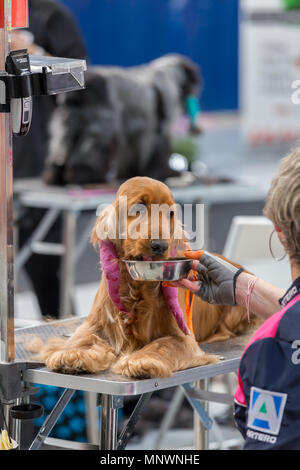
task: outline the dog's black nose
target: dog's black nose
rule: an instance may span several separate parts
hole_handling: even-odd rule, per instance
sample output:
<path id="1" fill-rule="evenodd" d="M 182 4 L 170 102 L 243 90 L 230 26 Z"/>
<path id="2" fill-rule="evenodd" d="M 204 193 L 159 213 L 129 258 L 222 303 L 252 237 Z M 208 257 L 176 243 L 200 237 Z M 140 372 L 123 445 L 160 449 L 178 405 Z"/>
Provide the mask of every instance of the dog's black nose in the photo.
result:
<path id="1" fill-rule="evenodd" d="M 168 244 L 166 241 L 162 240 L 152 240 L 150 243 L 151 248 L 153 253 L 157 255 L 163 254 L 168 248 Z"/>

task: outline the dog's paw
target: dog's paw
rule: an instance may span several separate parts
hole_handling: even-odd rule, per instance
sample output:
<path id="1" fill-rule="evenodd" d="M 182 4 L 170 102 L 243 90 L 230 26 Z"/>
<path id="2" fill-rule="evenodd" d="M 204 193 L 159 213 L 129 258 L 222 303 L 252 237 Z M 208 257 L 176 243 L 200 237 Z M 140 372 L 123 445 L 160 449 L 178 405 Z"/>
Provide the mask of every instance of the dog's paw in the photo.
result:
<path id="1" fill-rule="evenodd" d="M 116 363 L 111 368 L 112 372 L 130 377 L 149 378 L 163 378 L 172 376 L 172 371 L 168 365 L 159 359 L 149 356 L 137 356 L 133 355 L 125 356 L 123 357 Z"/>
<path id="2" fill-rule="evenodd" d="M 81 372 L 94 373 L 103 371 L 108 369 L 112 363 L 116 358 L 112 351 L 109 350 L 105 351 L 97 351 L 93 349 L 70 349 L 68 350 L 59 350 L 45 355 L 45 361 L 46 367 L 52 370 L 68 374 L 76 374 Z"/>
<path id="3" fill-rule="evenodd" d="M 215 363 L 219 362 L 220 359 L 222 359 L 221 356 L 211 354 L 207 354 L 203 353 L 193 358 L 189 367 L 194 367 L 211 364 L 215 364 Z"/>

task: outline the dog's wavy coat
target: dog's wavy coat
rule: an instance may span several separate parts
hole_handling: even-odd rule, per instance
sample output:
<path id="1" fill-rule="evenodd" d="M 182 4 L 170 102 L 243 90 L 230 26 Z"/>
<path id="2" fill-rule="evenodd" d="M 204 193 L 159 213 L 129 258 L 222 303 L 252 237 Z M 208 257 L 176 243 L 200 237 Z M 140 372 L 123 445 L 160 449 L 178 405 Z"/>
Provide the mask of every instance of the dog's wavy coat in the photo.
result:
<path id="1" fill-rule="evenodd" d="M 101 281 L 91 312 L 69 340 L 54 339 L 49 342 L 44 351 L 44 359 L 48 368 L 67 373 L 73 373 L 83 371 L 94 373 L 110 368 L 115 373 L 138 377 L 169 377 L 175 371 L 218 361 L 217 356 L 205 354 L 191 334 L 185 334 L 179 327 L 165 299 L 160 282 L 135 281 L 130 277 L 122 260 L 127 259 L 158 259 L 166 260 L 171 257 L 173 248 L 183 249 L 183 230 L 181 239 L 175 239 L 175 231 L 181 229 L 174 213 L 170 212 L 170 237 L 164 240 L 158 253 L 159 242 L 153 250 L 153 241 L 149 235 L 154 223 L 160 235 L 160 242 L 164 214 L 155 220 L 151 219 L 151 204 L 166 204 L 170 207 L 174 205 L 173 196 L 166 185 L 158 181 L 145 177 L 134 177 L 120 186 L 115 202 L 110 209 L 99 215 L 93 231 L 92 240 L 95 246 L 100 242 L 99 237 L 107 239 L 108 230 L 112 224 L 113 208 L 115 214 L 119 214 L 119 203 L 121 196 L 127 196 L 128 209 L 137 204 L 142 204 L 147 207 L 149 238 L 132 239 L 127 235 L 136 219 L 134 215 L 127 217 L 128 226 L 125 238 L 117 229 L 117 238 L 111 240 L 116 250 L 120 272 L 120 286 L 119 293 L 121 301 L 127 313 L 120 312 L 109 296 L 107 280 L 103 273 Z M 210 326 L 206 328 L 201 319 L 195 321 L 196 338 L 200 328 L 208 337 L 214 330 L 210 316 L 218 323 L 221 319 L 220 314 L 214 314 L 220 307 L 208 305 L 200 300 L 196 316 L 200 318 L 204 311 L 209 311 L 205 317 Z M 242 323 L 245 330 L 245 311 L 234 306 L 235 324 Z"/>

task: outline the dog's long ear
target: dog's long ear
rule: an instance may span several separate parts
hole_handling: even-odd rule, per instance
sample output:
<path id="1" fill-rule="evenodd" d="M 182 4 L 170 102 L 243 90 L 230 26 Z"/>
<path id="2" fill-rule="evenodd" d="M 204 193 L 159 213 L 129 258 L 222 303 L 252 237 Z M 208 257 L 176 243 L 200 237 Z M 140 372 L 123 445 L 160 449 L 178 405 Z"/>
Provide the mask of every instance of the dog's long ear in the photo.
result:
<path id="1" fill-rule="evenodd" d="M 101 240 L 116 240 L 117 236 L 117 218 L 116 205 L 112 204 L 102 210 L 99 215 L 93 228 L 91 238 L 91 242 L 95 247 L 99 242 Z"/>
<path id="2" fill-rule="evenodd" d="M 182 60 L 182 67 L 185 73 L 186 77 L 186 81 L 184 85 L 186 95 L 187 94 L 196 94 L 201 90 L 202 86 L 203 79 L 202 78 L 200 69 L 196 63 L 185 57 L 183 57 Z"/>
<path id="3" fill-rule="evenodd" d="M 185 58 L 182 65 L 186 74 L 191 87 L 201 87 L 202 83 L 202 79 L 201 72 L 199 66 L 190 60 L 186 58 Z"/>

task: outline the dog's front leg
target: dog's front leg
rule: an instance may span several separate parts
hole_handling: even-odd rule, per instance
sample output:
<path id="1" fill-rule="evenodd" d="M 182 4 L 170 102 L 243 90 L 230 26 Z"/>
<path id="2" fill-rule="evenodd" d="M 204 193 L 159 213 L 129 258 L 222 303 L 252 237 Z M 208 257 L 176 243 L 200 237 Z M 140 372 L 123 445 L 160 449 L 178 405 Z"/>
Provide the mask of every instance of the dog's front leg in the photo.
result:
<path id="1" fill-rule="evenodd" d="M 142 377 L 170 377 L 176 371 L 198 366 L 210 363 L 214 363 L 218 360 L 217 356 L 206 354 L 201 350 L 192 336 L 169 336 L 160 338 L 150 343 L 139 350 L 131 354 L 122 356 L 112 367 L 112 371 L 118 374 L 122 374 L 127 376 Z"/>
<path id="2" fill-rule="evenodd" d="M 49 341 L 42 353 L 46 366 L 50 369 L 65 373 L 72 373 L 85 372 L 94 373 L 106 370 L 110 367 L 112 363 L 116 361 L 116 357 L 114 353 L 113 348 L 96 334 L 85 323 L 79 327 L 71 338 L 67 341 L 59 338 L 55 338 Z"/>

